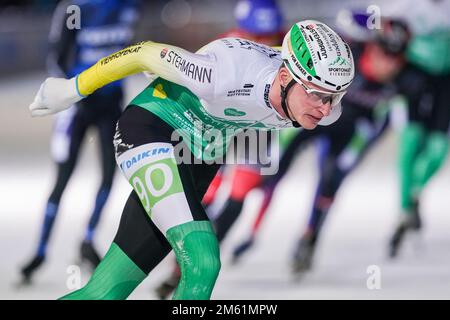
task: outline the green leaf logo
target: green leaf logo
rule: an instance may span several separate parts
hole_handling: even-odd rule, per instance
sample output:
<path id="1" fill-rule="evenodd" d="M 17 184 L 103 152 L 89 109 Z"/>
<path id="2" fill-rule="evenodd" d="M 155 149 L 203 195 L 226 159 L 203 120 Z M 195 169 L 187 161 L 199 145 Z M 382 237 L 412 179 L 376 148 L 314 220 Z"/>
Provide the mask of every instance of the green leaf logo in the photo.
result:
<path id="1" fill-rule="evenodd" d="M 228 116 L 245 116 L 246 114 L 245 112 L 238 110 L 234 108 L 227 108 L 224 110 L 224 114 Z"/>

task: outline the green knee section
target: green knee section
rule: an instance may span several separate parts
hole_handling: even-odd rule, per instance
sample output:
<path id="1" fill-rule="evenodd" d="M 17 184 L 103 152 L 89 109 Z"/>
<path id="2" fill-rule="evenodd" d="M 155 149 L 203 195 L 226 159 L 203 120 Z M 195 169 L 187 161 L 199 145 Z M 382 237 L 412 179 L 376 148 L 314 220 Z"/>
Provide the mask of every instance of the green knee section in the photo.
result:
<path id="1" fill-rule="evenodd" d="M 400 138 L 399 157 L 399 170 L 400 176 L 401 198 L 401 205 L 403 209 L 408 210 L 412 207 L 413 172 L 415 160 L 421 148 L 425 134 L 425 132 L 422 126 L 415 123 L 410 123 L 403 131 Z"/>
<path id="2" fill-rule="evenodd" d="M 419 155 L 414 168 L 414 174 L 413 187 L 416 191 L 420 192 L 421 190 L 439 169 L 445 161 L 448 151 L 448 137 L 444 133 L 438 132 L 434 132 L 429 135 L 426 140 L 424 150 Z"/>
<path id="3" fill-rule="evenodd" d="M 169 229 L 166 236 L 174 251 L 181 270 L 181 279 L 173 297 L 174 300 L 209 300 L 221 267 L 219 245 L 213 227 L 209 221 L 192 221 Z"/>
<path id="4" fill-rule="evenodd" d="M 126 299 L 137 286 L 146 278 L 146 274 L 123 252 L 117 244 L 113 243 L 100 264 L 98 266 L 86 286 L 59 299 L 62 300 L 119 300 Z"/>

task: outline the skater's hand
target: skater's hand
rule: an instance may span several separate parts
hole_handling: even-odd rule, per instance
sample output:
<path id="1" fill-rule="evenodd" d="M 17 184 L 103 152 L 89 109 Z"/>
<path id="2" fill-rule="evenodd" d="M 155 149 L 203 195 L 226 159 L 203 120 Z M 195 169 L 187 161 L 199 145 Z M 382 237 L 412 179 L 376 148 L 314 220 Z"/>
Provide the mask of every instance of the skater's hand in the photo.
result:
<path id="1" fill-rule="evenodd" d="M 56 78 L 49 77 L 41 85 L 39 90 L 35 97 L 34 101 L 30 104 L 29 109 L 33 117 L 38 116 L 44 116 L 56 113 L 61 111 L 67 109 L 75 103 L 79 101 L 83 98 L 78 92 L 76 82 L 76 77 L 70 79 Z"/>

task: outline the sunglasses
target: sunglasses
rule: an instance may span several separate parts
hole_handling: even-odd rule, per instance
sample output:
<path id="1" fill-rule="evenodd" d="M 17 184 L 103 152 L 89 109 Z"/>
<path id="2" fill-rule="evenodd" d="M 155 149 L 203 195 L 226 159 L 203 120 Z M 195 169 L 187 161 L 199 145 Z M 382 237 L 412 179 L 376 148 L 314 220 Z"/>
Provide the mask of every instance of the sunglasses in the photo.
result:
<path id="1" fill-rule="evenodd" d="M 337 93 L 332 93 L 315 89 L 310 88 L 307 86 L 302 82 L 298 82 L 305 91 L 310 99 L 314 102 L 319 102 L 319 100 L 322 104 L 326 104 L 329 102 L 331 106 L 334 106 L 338 104 L 341 100 L 344 95 L 345 95 L 346 91 L 344 91 Z"/>

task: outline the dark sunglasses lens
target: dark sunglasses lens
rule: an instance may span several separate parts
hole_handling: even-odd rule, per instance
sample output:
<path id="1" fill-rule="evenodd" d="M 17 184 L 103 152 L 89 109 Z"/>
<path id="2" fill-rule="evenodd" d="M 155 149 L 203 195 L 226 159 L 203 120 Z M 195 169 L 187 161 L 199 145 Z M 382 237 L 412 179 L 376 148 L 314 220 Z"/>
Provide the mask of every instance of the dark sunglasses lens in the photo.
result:
<path id="1" fill-rule="evenodd" d="M 331 105 L 333 98 L 330 94 L 330 96 L 326 96 L 322 97 L 322 102 L 323 104 L 327 104 L 329 101 Z"/>

